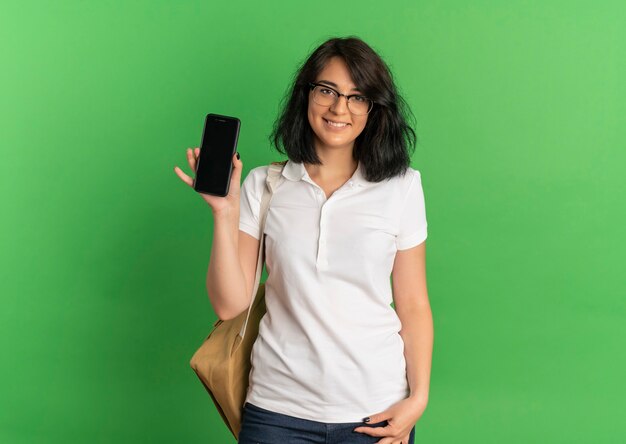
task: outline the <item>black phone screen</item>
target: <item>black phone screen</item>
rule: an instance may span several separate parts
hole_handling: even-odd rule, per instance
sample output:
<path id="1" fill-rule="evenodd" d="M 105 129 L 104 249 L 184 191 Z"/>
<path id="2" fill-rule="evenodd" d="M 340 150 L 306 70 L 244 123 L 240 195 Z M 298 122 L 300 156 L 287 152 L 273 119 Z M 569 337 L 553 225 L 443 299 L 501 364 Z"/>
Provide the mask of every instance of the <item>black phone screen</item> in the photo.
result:
<path id="1" fill-rule="evenodd" d="M 240 122 L 238 118 L 212 114 L 208 114 L 206 118 L 194 183 L 194 188 L 197 192 L 224 197 L 228 194 L 232 169 L 232 157 L 236 151 Z"/>

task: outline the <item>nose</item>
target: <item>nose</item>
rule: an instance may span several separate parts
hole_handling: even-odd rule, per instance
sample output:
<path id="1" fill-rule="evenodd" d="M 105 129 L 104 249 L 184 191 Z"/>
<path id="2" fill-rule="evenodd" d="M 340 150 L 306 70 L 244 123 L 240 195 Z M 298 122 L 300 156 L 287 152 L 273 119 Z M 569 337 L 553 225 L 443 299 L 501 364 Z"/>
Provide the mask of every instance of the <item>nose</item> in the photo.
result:
<path id="1" fill-rule="evenodd" d="M 344 96 L 339 96 L 337 100 L 335 102 L 330 108 L 334 113 L 339 114 L 344 114 L 348 112 L 347 102 L 347 98 Z"/>

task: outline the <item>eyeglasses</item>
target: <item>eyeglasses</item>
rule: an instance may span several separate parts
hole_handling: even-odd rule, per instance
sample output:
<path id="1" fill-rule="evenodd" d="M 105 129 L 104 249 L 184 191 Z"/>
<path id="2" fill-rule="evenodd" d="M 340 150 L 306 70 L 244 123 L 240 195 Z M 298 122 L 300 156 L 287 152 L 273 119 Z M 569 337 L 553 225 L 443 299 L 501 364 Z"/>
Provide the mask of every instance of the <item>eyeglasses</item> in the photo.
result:
<path id="1" fill-rule="evenodd" d="M 326 85 L 315 83 L 309 83 L 310 88 L 313 89 L 313 99 L 315 103 L 324 106 L 331 106 L 337 103 L 340 96 L 346 97 L 347 101 L 347 105 L 350 112 L 356 115 L 364 115 L 369 113 L 373 107 L 374 102 L 365 96 L 357 94 L 347 95 L 340 93 L 336 90 Z"/>

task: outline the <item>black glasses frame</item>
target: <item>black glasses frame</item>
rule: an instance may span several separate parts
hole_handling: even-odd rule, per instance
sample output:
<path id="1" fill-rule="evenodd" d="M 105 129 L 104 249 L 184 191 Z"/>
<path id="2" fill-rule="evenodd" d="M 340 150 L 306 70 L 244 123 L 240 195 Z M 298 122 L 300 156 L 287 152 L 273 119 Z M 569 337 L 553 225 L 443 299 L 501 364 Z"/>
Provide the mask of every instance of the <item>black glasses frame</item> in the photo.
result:
<path id="1" fill-rule="evenodd" d="M 326 88 L 331 90 L 337 94 L 337 96 L 333 105 L 336 104 L 341 96 L 345 97 L 348 105 L 348 109 L 350 109 L 349 105 L 351 97 L 362 97 L 368 100 L 370 103 L 368 110 L 365 114 L 360 114 L 363 115 L 369 114 L 373 107 L 375 102 L 371 99 L 361 94 L 354 94 L 348 95 L 341 93 L 335 89 L 325 84 L 309 82 L 310 91 L 311 90 L 318 86 Z M 349 111 L 354 114 L 352 110 Z"/>

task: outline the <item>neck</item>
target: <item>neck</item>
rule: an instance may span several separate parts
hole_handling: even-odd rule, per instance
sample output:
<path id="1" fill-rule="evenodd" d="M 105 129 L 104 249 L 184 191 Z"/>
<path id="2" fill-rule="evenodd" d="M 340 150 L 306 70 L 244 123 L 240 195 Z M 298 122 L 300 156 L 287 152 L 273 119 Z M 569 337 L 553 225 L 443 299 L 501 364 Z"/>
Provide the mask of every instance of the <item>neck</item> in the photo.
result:
<path id="1" fill-rule="evenodd" d="M 319 181 L 330 182 L 346 180 L 352 176 L 358 167 L 358 161 L 354 160 L 352 156 L 352 146 L 348 149 L 338 149 L 333 147 L 333 149 L 317 149 L 317 154 L 322 162 L 322 165 L 305 164 L 305 167 L 310 177 Z"/>

